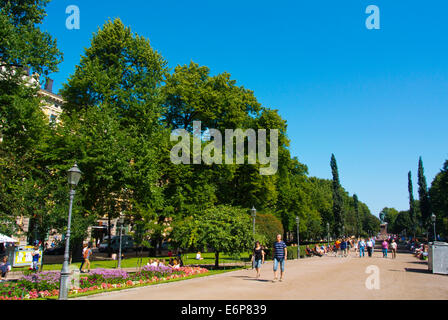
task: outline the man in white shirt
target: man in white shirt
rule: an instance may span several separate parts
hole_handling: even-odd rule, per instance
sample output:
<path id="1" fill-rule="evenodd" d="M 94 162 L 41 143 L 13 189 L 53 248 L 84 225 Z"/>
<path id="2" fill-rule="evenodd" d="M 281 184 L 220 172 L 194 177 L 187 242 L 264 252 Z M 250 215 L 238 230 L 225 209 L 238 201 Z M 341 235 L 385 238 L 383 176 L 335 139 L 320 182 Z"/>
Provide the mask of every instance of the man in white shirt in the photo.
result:
<path id="1" fill-rule="evenodd" d="M 373 244 L 371 239 L 369 239 L 366 244 L 367 246 L 368 256 L 371 257 L 372 257 L 372 250 Z"/>

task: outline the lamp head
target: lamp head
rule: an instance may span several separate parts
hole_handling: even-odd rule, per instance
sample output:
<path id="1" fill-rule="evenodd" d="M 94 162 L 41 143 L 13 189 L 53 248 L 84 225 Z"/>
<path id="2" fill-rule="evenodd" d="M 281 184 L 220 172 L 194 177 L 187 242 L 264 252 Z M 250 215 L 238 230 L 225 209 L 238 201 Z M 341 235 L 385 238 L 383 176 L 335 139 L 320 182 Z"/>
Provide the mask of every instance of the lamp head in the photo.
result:
<path id="1" fill-rule="evenodd" d="M 82 174 L 82 173 L 75 162 L 74 166 L 70 169 L 68 171 L 68 182 L 71 187 L 71 188 L 75 188 L 77 186 Z"/>
<path id="2" fill-rule="evenodd" d="M 251 214 L 253 218 L 254 217 L 256 216 L 256 210 L 254 206 L 253 207 L 251 210 Z"/>

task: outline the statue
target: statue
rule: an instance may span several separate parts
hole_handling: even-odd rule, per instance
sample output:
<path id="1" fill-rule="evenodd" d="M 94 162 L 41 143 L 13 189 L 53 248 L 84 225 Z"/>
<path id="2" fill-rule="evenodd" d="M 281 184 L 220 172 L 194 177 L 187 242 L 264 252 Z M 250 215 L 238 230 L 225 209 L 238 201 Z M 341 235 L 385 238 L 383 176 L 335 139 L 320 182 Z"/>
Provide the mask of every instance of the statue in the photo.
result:
<path id="1" fill-rule="evenodd" d="M 381 212 L 379 215 L 381 223 L 382 224 L 384 224 L 385 221 L 384 220 L 385 216 L 384 212 Z"/>

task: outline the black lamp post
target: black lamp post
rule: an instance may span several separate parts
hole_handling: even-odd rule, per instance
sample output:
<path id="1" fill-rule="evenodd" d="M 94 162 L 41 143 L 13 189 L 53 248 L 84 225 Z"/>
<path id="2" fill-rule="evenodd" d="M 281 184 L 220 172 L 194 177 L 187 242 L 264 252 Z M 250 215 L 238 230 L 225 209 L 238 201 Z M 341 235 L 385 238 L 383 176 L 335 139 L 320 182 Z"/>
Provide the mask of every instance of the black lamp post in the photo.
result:
<path id="1" fill-rule="evenodd" d="M 300 221 L 299 216 L 296 216 L 296 220 L 297 234 L 297 247 L 298 259 L 300 259 L 300 244 L 299 229 L 299 225 Z"/>
<path id="2" fill-rule="evenodd" d="M 122 234 L 124 219 L 123 215 L 120 215 L 119 219 L 120 225 L 120 231 L 119 246 L 119 250 L 118 265 L 118 269 L 121 269 L 122 251 Z"/>
<path id="3" fill-rule="evenodd" d="M 329 246 L 329 239 L 330 235 L 329 230 L 329 224 L 328 221 L 326 225 L 327 227 L 327 246 Z"/>
<path id="4" fill-rule="evenodd" d="M 75 189 L 81 177 L 82 173 L 79 169 L 76 162 L 73 167 L 68 171 L 68 182 L 70 186 L 70 198 L 69 207 L 68 224 L 66 236 L 65 241 L 65 245 L 64 260 L 61 272 L 60 281 L 59 296 L 59 300 L 67 300 L 68 296 L 69 284 L 70 279 L 69 262 L 69 252 L 70 234 L 71 220 L 73 200 L 75 195 Z"/>
<path id="5" fill-rule="evenodd" d="M 251 214 L 253 222 L 253 234 L 255 240 L 255 224 L 256 214 L 256 210 L 254 206 L 253 207 L 250 211 L 251 211 Z"/>
<path id="6" fill-rule="evenodd" d="M 436 216 L 434 213 L 431 215 L 431 219 L 433 223 L 434 233 L 434 243 L 437 239 L 436 238 Z"/>

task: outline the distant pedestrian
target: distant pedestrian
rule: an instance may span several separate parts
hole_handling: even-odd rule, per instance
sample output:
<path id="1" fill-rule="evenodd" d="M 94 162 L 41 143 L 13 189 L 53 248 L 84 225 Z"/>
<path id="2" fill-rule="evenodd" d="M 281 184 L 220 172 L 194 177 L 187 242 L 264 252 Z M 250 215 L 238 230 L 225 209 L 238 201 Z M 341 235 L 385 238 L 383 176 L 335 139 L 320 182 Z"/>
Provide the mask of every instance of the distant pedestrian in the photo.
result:
<path id="1" fill-rule="evenodd" d="M 366 244 L 369 258 L 370 257 L 372 257 L 373 246 L 372 239 L 368 239 L 367 243 Z"/>
<path id="2" fill-rule="evenodd" d="M 253 267 L 256 269 L 256 277 L 257 279 L 260 278 L 260 273 L 261 267 L 264 262 L 264 258 L 265 254 L 263 249 L 261 246 L 259 241 L 257 241 L 255 245 L 255 247 L 253 251 L 252 258 Z"/>
<path id="3" fill-rule="evenodd" d="M 341 247 L 341 240 L 339 239 L 338 238 L 335 242 L 335 256 L 336 256 L 340 253 Z"/>
<path id="4" fill-rule="evenodd" d="M 85 262 L 84 256 L 85 252 L 87 249 L 87 244 L 85 244 L 83 245 L 82 254 L 82 261 L 79 269 L 80 271 L 81 273 L 82 271 L 82 269 Z"/>
<path id="5" fill-rule="evenodd" d="M 387 240 L 385 240 L 382 242 L 382 246 L 383 258 L 387 258 L 388 248 L 388 244 Z"/>
<path id="6" fill-rule="evenodd" d="M 90 258 L 92 254 L 92 249 L 91 251 L 90 245 L 87 245 L 87 249 L 84 252 L 83 256 L 85 265 L 87 265 L 87 272 L 90 272 Z M 83 268 L 82 272 L 85 272 Z"/>
<path id="7" fill-rule="evenodd" d="M 38 266 L 40 256 L 39 247 L 37 246 L 35 246 L 32 255 L 32 270 L 37 271 L 38 271 L 39 268 L 39 264 Z"/>
<path id="8" fill-rule="evenodd" d="M 182 251 L 179 249 L 177 253 L 177 259 L 180 265 L 180 267 L 183 267 L 184 265 L 182 257 Z"/>
<path id="9" fill-rule="evenodd" d="M 283 281 L 283 277 L 285 272 L 285 262 L 287 259 L 287 248 L 286 244 L 282 241 L 282 237 L 279 233 L 277 236 L 277 240 L 274 244 L 274 264 L 273 268 L 274 274 L 274 278 L 273 282 L 277 281 L 278 277 L 277 278 L 278 272 L 277 272 L 279 264 L 280 264 L 281 273 L 279 281 Z"/>
<path id="10" fill-rule="evenodd" d="M 392 240 L 391 246 L 392 258 L 393 259 L 397 258 L 396 257 L 397 247 L 397 242 L 396 244 L 395 240 Z"/>
<path id="11" fill-rule="evenodd" d="M 359 250 L 359 255 L 360 257 L 364 257 L 365 255 L 365 250 L 366 244 L 363 238 L 362 237 L 358 244 Z"/>
<path id="12" fill-rule="evenodd" d="M 341 243 L 340 244 L 341 253 L 341 257 L 346 257 L 347 255 L 347 239 L 342 239 Z"/>
<path id="13" fill-rule="evenodd" d="M 8 261 L 8 256 L 4 255 L 0 264 L 0 280 L 3 280 L 1 279 L 6 278 L 7 273 L 11 270 L 11 266 Z"/>

